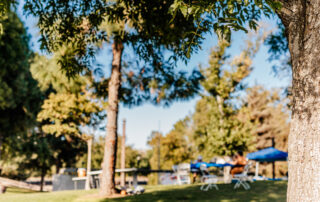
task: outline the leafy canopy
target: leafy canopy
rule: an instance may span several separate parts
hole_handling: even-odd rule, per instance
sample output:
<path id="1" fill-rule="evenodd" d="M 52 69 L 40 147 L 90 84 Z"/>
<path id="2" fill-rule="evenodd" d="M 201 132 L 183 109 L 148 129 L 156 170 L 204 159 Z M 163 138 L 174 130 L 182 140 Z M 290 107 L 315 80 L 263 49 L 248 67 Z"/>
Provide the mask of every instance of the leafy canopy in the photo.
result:
<path id="1" fill-rule="evenodd" d="M 82 138 L 86 138 L 81 129 L 81 127 L 94 126 L 98 125 L 104 116 L 103 112 L 105 103 L 100 99 L 97 98 L 94 93 L 93 80 L 90 74 L 77 75 L 73 78 L 69 78 L 61 71 L 59 66 L 57 63 L 59 56 L 55 55 L 49 59 L 44 56 L 36 55 L 34 62 L 31 66 L 32 75 L 38 80 L 40 89 L 46 94 L 48 95 L 41 107 L 41 111 L 37 114 L 37 119 L 45 133 L 68 138 L 74 136 Z"/>
<path id="2" fill-rule="evenodd" d="M 209 25 L 207 21 L 198 22 L 202 25 L 201 30 L 192 18 L 186 18 L 181 14 L 176 14 L 174 20 L 169 11 L 174 1 L 93 1 L 56 1 L 52 0 L 44 1 L 27 0 L 25 6 L 26 11 L 39 17 L 39 24 L 42 48 L 50 52 L 60 52 L 58 62 L 70 77 L 90 66 L 94 56 L 103 42 L 111 42 L 120 41 L 133 51 L 135 58 L 131 61 L 126 61 L 129 65 L 123 65 L 122 72 L 123 79 L 120 91 L 120 100 L 129 106 L 138 105 L 146 101 L 156 104 L 162 103 L 166 105 L 177 99 L 186 99 L 195 94 L 199 89 L 198 82 L 202 75 L 195 71 L 190 75 L 185 72 L 178 72 L 173 68 L 178 57 L 187 60 L 185 42 L 192 41 L 200 44 L 203 34 L 209 31 Z M 104 79 L 96 85 L 98 94 L 106 98 L 109 78 Z M 194 36 L 195 31 L 198 35 Z"/>
<path id="3" fill-rule="evenodd" d="M 0 37 L 0 67 L 1 65 L 0 74 L 0 130 L 2 135 L 12 135 L 21 132 L 25 132 L 30 127 L 34 126 L 36 115 L 40 108 L 42 100 L 41 94 L 36 82 L 32 77 L 30 70 L 30 63 L 33 57 L 33 55 L 29 47 L 29 38 L 22 23 L 16 14 L 10 11 L 5 19 L 0 20 L 0 22 L 3 26 L 4 32 Z M 0 138 L 4 138 L 1 135 Z"/>
<path id="4" fill-rule="evenodd" d="M 171 52 L 170 59 L 175 60 L 179 57 L 184 59 L 190 55 L 186 53 L 185 42 L 192 41 L 199 44 L 203 34 L 209 31 L 208 22 L 206 21 L 195 23 L 193 17 L 185 18 L 181 12 L 176 12 L 174 19 L 170 12 L 174 0 L 165 1 L 161 0 L 149 1 L 129 1 L 125 0 L 113 1 L 98 0 L 94 1 L 85 0 L 80 2 L 78 1 L 69 1 L 47 0 L 45 1 L 27 0 L 24 8 L 28 13 L 39 17 L 39 25 L 41 36 L 41 48 L 51 52 L 57 51 L 62 46 L 67 44 L 72 47 L 73 51 L 63 55 L 61 65 L 71 74 L 81 71 L 90 61 L 90 57 L 94 55 L 97 43 L 109 40 L 108 36 L 112 36 L 111 40 L 119 40 L 131 46 L 138 56 L 145 61 L 149 61 L 150 65 L 155 66 L 159 64 L 163 58 L 162 54 L 164 49 Z M 100 28 L 104 21 L 106 21 L 111 24 L 118 24 L 120 28 L 115 32 L 110 29 L 108 34 Z"/>
<path id="5" fill-rule="evenodd" d="M 136 1 L 126 0 L 111 1 L 99 0 L 92 1 L 88 0 L 84 0 L 80 2 L 75 0 L 68 1 L 50 0 L 41 1 L 33 0 L 27 0 L 24 7 L 25 11 L 29 14 L 39 17 L 39 25 L 41 36 L 41 48 L 51 52 L 55 52 L 65 45 L 69 46 L 72 51 L 66 51 L 62 57 L 61 64 L 70 75 L 80 71 L 89 63 L 96 50 L 95 44 L 104 41 L 108 41 L 108 36 L 112 36 L 112 40 L 120 40 L 132 46 L 137 55 L 145 61 L 150 61 L 154 67 L 160 61 L 162 52 L 164 49 L 172 53 L 169 57 L 174 60 L 181 58 L 186 61 L 190 57 L 193 52 L 197 51 L 200 47 L 204 34 L 213 29 L 218 35 L 228 39 L 230 38 L 231 30 L 242 30 L 246 31 L 246 23 L 248 23 L 251 30 L 257 28 L 257 21 L 261 18 L 262 14 L 269 16 L 273 13 L 273 9 L 278 9 L 280 5 L 277 1 L 265 0 L 248 0 L 244 1 L 234 0 L 223 0 L 215 1 L 199 0 L 195 1 L 173 0 Z M 101 29 L 101 25 L 106 21 L 111 24 L 117 24 L 118 30 L 107 30 L 108 33 Z"/>
<path id="6" fill-rule="evenodd" d="M 245 151 L 249 150 L 252 145 L 253 136 L 251 132 L 253 126 L 249 120 L 241 121 L 238 116 L 238 109 L 234 103 L 238 92 L 244 88 L 243 81 L 250 73 L 252 69 L 252 58 L 258 50 L 264 35 L 259 33 L 256 38 L 256 42 L 247 41 L 247 46 L 238 57 L 234 57 L 230 62 L 229 57 L 226 53 L 226 49 L 229 47 L 229 43 L 225 41 L 221 41 L 217 47 L 211 52 L 208 68 L 202 69 L 203 74 L 205 78 L 201 83 L 205 91 L 201 100 L 197 103 L 195 112 L 193 117 L 195 128 L 195 140 L 201 153 L 206 157 L 211 158 L 212 154 L 223 155 L 230 155 L 239 150 Z"/>

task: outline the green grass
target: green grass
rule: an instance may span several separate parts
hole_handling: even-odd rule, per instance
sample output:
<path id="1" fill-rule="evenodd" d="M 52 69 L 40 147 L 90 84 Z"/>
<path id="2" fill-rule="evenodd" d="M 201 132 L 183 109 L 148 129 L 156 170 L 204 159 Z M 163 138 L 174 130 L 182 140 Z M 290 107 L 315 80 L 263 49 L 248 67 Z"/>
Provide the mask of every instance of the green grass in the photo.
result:
<path id="1" fill-rule="evenodd" d="M 243 188 L 234 190 L 233 187 L 234 184 L 219 184 L 219 191 L 212 189 L 206 192 L 200 190 L 198 185 L 174 186 L 146 186 L 146 193 L 141 195 L 125 197 L 126 198 L 104 199 L 99 199 L 94 196 L 99 192 L 97 190 L 83 191 L 82 190 L 76 191 L 68 191 L 45 193 L 31 192 L 15 189 L 9 189 L 7 193 L 3 195 L 0 195 L 0 201 L 21 202 L 19 201 L 28 202 L 50 202 L 73 201 L 105 202 L 132 202 L 136 201 L 143 202 L 151 202 L 156 201 L 160 202 L 165 201 L 211 201 L 232 202 L 241 201 L 239 202 L 257 201 L 261 202 L 268 201 L 276 202 L 277 201 L 286 201 L 286 182 L 277 181 L 275 182 L 254 182 L 251 186 L 251 190 L 245 191 Z"/>

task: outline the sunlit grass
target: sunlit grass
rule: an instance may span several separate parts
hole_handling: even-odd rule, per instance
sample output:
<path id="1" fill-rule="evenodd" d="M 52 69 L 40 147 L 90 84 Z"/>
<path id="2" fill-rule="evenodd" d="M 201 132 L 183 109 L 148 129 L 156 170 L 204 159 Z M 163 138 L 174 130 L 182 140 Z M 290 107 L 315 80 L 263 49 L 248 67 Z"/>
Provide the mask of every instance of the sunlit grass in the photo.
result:
<path id="1" fill-rule="evenodd" d="M 21 202 L 19 201 L 28 202 L 43 202 L 78 201 L 90 201 L 95 202 L 108 201 L 112 202 L 123 201 L 129 202 L 134 201 L 150 202 L 157 201 L 159 202 L 164 201 L 213 201 L 232 202 L 241 201 L 245 202 L 250 201 L 286 201 L 286 182 L 277 181 L 275 182 L 255 182 L 251 185 L 251 189 L 247 191 L 242 188 L 234 190 L 233 187 L 234 184 L 219 184 L 219 191 L 213 189 L 206 192 L 200 190 L 198 185 L 172 186 L 146 186 L 146 191 L 143 195 L 131 196 L 122 198 L 104 199 L 99 199 L 97 196 L 98 190 L 82 191 L 83 190 L 71 191 L 66 191 L 46 193 L 31 193 L 27 191 L 15 189 L 9 189 L 7 193 L 3 195 L 0 195 L 0 201 Z"/>

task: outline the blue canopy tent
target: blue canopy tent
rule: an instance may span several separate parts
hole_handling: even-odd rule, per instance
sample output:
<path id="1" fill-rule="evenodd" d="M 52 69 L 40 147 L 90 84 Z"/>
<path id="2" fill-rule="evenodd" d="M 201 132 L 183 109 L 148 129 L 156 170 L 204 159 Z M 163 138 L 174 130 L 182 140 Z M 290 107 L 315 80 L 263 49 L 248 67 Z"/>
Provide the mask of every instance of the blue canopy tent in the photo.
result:
<path id="1" fill-rule="evenodd" d="M 284 152 L 274 148 L 275 147 L 268 147 L 270 148 L 263 149 L 256 152 L 250 153 L 247 156 L 248 159 L 257 161 L 262 162 L 267 162 L 282 161 L 286 161 L 288 156 L 288 153 L 286 152 Z"/>
<path id="2" fill-rule="evenodd" d="M 204 166 L 205 164 L 207 168 L 212 167 L 219 167 L 232 166 L 231 164 L 227 163 L 222 164 L 216 163 L 199 162 L 198 162 L 196 163 L 191 163 L 190 166 L 191 169 L 200 169 L 200 166 L 204 164 Z"/>
<path id="3" fill-rule="evenodd" d="M 268 162 L 283 161 L 287 161 L 288 156 L 288 152 L 284 152 L 274 148 L 275 147 L 268 147 L 270 148 L 263 149 L 256 152 L 250 153 L 247 156 L 248 159 L 257 161 L 256 166 L 256 176 L 258 176 L 258 172 L 259 162 Z M 273 179 L 274 177 L 274 167 L 273 169 Z"/>

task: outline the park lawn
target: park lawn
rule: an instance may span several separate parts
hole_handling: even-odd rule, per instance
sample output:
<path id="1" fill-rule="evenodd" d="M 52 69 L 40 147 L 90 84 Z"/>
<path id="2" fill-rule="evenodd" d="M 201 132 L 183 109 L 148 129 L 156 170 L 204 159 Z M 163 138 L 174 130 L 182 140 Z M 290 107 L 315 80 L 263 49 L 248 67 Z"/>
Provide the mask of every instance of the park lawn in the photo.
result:
<path id="1" fill-rule="evenodd" d="M 219 191 L 213 189 L 206 192 L 200 190 L 198 185 L 172 186 L 146 186 L 146 193 L 140 195 L 121 198 L 105 199 L 101 199 L 97 198 L 98 190 L 82 191 L 81 190 L 75 191 L 66 191 L 46 193 L 19 192 L 18 190 L 13 189 L 9 189 L 7 194 L 0 195 L 0 201 L 21 202 L 19 201 L 28 202 L 51 202 L 70 201 L 109 202 L 132 202 L 136 201 L 143 202 L 151 202 L 156 201 L 160 202 L 165 201 L 211 201 L 232 202 L 241 201 L 245 202 L 250 201 L 257 201 L 261 202 L 266 201 L 286 201 L 286 191 L 287 183 L 282 181 L 274 181 L 263 182 L 254 182 L 251 186 L 251 190 L 245 191 L 243 188 L 234 190 L 233 187 L 234 184 L 219 184 Z"/>

